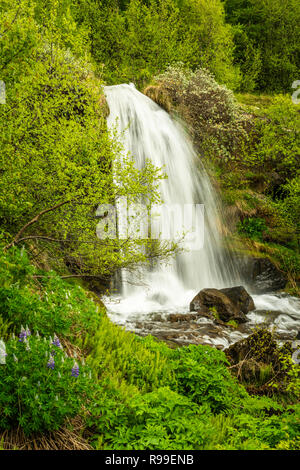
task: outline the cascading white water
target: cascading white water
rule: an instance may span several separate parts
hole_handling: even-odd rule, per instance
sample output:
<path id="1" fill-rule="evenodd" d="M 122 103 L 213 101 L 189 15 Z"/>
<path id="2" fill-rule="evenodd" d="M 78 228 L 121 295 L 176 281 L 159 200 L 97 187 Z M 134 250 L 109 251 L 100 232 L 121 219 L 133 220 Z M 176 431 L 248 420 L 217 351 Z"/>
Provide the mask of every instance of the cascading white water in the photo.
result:
<path id="1" fill-rule="evenodd" d="M 123 140 L 124 152 L 132 155 L 138 168 L 142 169 L 145 164 L 145 159 L 149 159 L 155 166 L 163 168 L 168 177 L 160 183 L 160 191 L 164 203 L 169 205 L 178 204 L 182 207 L 189 204 L 204 204 L 205 219 L 204 228 L 204 246 L 196 251 L 192 251 L 179 254 L 169 266 L 158 265 L 150 271 L 143 271 L 143 287 L 127 285 L 125 280 L 123 287 L 124 297 L 142 295 L 148 301 L 152 299 L 160 300 L 164 304 L 182 304 L 191 295 L 191 291 L 198 291 L 203 288 L 212 287 L 219 288 L 233 285 L 236 275 L 233 264 L 221 244 L 218 226 L 219 222 L 216 202 L 209 179 L 187 136 L 179 124 L 173 121 L 169 115 L 150 99 L 135 89 L 134 85 L 127 85 L 123 84 L 104 88 L 110 112 L 108 124 L 111 128 L 116 126 Z M 161 224 L 169 224 L 167 217 Z"/>
<path id="2" fill-rule="evenodd" d="M 112 319 L 118 323 L 130 325 L 131 318 L 135 320 L 151 312 L 187 312 L 192 298 L 201 289 L 210 287 L 219 288 L 242 284 L 234 264 L 222 245 L 220 237 L 220 222 L 218 214 L 220 210 L 212 186 L 199 157 L 196 156 L 191 143 L 183 128 L 153 101 L 135 89 L 133 85 L 124 84 L 104 88 L 110 112 L 108 119 L 108 126 L 113 129 L 117 129 L 123 144 L 125 154 L 131 154 L 138 168 L 143 169 L 147 158 L 157 167 L 162 167 L 169 178 L 162 181 L 159 187 L 164 204 L 178 204 L 182 206 L 188 204 L 203 204 L 205 212 L 204 235 L 204 246 L 200 249 L 180 254 L 168 265 L 159 264 L 142 272 L 142 283 L 133 285 L 132 280 L 124 271 L 123 276 L 123 290 L 116 303 L 112 298 L 107 299 L 107 305 Z M 294 298 L 281 298 L 276 295 L 254 296 L 255 303 L 260 310 L 265 309 L 290 314 L 290 328 L 295 329 L 295 335 L 300 324 L 299 300 Z M 253 322 L 262 320 L 254 313 L 249 316 Z M 282 324 L 285 320 L 280 314 L 275 323 Z M 120 213 L 119 222 L 121 232 L 123 217 Z M 164 219 L 161 224 L 169 224 L 168 219 Z"/>

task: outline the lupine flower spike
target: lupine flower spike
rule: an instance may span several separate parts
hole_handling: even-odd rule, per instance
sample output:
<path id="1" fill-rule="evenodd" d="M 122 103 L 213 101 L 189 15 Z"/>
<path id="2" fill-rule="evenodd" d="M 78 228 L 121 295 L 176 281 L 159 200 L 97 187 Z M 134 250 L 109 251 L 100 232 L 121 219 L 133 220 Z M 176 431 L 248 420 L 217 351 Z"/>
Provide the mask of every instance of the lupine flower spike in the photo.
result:
<path id="1" fill-rule="evenodd" d="M 23 342 L 26 338 L 27 334 L 26 336 L 26 331 L 22 325 L 21 327 L 21 331 L 19 335 L 19 342 Z"/>
<path id="2" fill-rule="evenodd" d="M 1 338 L 0 343 L 0 364 L 5 364 L 6 362 L 6 357 L 7 355 L 6 351 L 6 347 L 4 342 Z"/>
<path id="3" fill-rule="evenodd" d="M 52 345 L 54 345 L 60 348 L 61 348 L 61 344 L 58 337 L 55 335 L 54 334 L 54 338 L 52 342 Z"/>
<path id="4" fill-rule="evenodd" d="M 53 370 L 55 367 L 55 362 L 53 357 L 51 357 L 48 362 L 47 365 L 47 367 Z"/>
<path id="5" fill-rule="evenodd" d="M 73 367 L 71 371 L 71 374 L 72 376 L 77 378 L 79 375 L 79 367 L 77 363 L 77 362 L 74 361 L 74 363 Z"/>

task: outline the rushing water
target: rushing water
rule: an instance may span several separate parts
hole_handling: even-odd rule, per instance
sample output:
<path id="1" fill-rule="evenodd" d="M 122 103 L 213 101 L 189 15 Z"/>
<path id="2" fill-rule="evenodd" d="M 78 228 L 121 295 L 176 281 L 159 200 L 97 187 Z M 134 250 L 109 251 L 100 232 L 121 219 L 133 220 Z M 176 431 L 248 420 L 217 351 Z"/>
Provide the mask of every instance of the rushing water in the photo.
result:
<path id="1" fill-rule="evenodd" d="M 133 274 L 122 271 L 122 290 L 119 296 L 107 299 L 107 305 L 113 320 L 131 327 L 137 319 L 146 318 L 153 312 L 177 312 L 186 313 L 191 299 L 201 289 L 211 287 L 219 288 L 240 285 L 238 271 L 229 254 L 221 243 L 220 234 L 220 207 L 213 188 L 200 159 L 196 156 L 192 145 L 183 128 L 153 101 L 141 93 L 132 85 L 123 84 L 104 88 L 110 112 L 108 119 L 108 126 L 117 130 L 124 147 L 124 154 L 131 153 L 138 168 L 143 169 L 147 158 L 157 167 L 163 168 L 168 177 L 161 182 L 160 191 L 164 204 L 174 207 L 176 203 L 180 209 L 200 204 L 204 205 L 204 225 L 202 211 L 195 215 L 194 224 L 195 232 L 203 230 L 203 246 L 199 240 L 193 246 L 186 242 L 191 249 L 179 254 L 168 264 L 158 263 L 152 267 Z M 269 296 L 255 296 L 255 305 L 261 310 L 283 311 L 291 315 L 292 321 L 300 322 L 299 303 L 297 299 L 283 298 L 269 294 Z M 160 216 L 162 232 L 167 233 L 171 219 Z M 123 222 L 126 218 L 119 207 L 119 232 L 124 231 Z M 253 312 L 252 321 L 257 322 L 260 317 Z"/>

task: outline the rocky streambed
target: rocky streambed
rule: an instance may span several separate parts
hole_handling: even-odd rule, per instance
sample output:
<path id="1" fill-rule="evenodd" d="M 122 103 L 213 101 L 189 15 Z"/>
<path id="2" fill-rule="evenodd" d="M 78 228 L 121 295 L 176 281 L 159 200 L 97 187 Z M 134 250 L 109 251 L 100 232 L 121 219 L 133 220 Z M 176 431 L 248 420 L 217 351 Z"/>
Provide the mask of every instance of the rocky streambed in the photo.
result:
<path id="1" fill-rule="evenodd" d="M 231 345 L 249 336 L 257 326 L 265 326 L 272 330 L 279 342 L 300 340 L 300 299 L 279 291 L 285 287 L 286 280 L 282 274 L 269 260 L 258 258 L 252 258 L 244 262 L 244 277 L 249 287 L 249 293 L 242 285 L 224 289 L 203 289 L 198 293 L 189 291 L 179 298 L 179 293 L 175 292 L 172 299 L 168 299 L 160 292 L 156 293 L 150 292 L 140 296 L 125 299 L 117 296 L 106 298 L 105 302 L 109 315 L 113 322 L 119 324 L 141 336 L 152 335 L 174 347 L 191 344 L 210 345 L 219 349 L 226 349 Z"/>
<path id="2" fill-rule="evenodd" d="M 223 350 L 235 343 L 249 336 L 255 329 L 257 325 L 266 326 L 273 331 L 275 336 L 280 342 L 300 340 L 300 302 L 298 298 L 279 293 L 272 293 L 250 296 L 243 287 L 239 286 L 229 289 L 202 289 L 192 300 L 189 307 L 177 307 L 165 305 L 155 311 L 149 312 L 134 311 L 124 315 L 117 311 L 121 301 L 118 297 L 107 301 L 108 314 L 114 322 L 139 335 L 146 336 L 150 334 L 173 347 L 191 344 L 209 345 Z"/>

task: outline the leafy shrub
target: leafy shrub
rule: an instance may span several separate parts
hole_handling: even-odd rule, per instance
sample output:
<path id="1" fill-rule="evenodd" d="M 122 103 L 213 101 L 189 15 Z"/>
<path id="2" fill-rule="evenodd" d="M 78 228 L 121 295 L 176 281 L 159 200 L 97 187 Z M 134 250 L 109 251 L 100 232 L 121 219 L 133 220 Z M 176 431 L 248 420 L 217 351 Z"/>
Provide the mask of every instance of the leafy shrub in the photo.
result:
<path id="1" fill-rule="evenodd" d="M 227 360 L 223 352 L 207 346 L 199 346 L 191 345 L 189 346 L 175 350 L 172 357 L 176 378 L 178 382 L 178 391 L 186 395 L 197 403 L 209 406 L 214 413 L 217 413 L 231 409 L 238 405 L 244 393 L 243 389 L 239 387 L 226 368 Z"/>
<path id="2" fill-rule="evenodd" d="M 231 448 L 243 450 L 248 448 L 257 449 L 276 449 L 283 440 L 298 440 L 297 448 L 299 448 L 299 442 L 298 438 L 299 434 L 299 414 L 293 413 L 288 413 L 278 416 L 273 416 L 269 417 L 265 416 L 263 420 L 256 417 L 253 417 L 242 413 L 235 416 L 234 428 L 228 437 L 228 441 L 223 443 L 223 448 Z M 251 446 L 251 441 L 254 442 L 254 447 Z"/>
<path id="3" fill-rule="evenodd" d="M 25 250 L 16 248 L 10 250 L 5 253 L 0 246 L 0 316 L 2 322 L 7 322 L 10 331 L 18 332 L 22 325 L 28 324 L 31 330 L 38 330 L 45 335 L 62 334 L 72 339 L 83 337 L 87 333 L 97 329 L 100 322 L 100 314 L 98 306 L 87 297 L 83 289 L 76 285 L 72 285 L 63 280 L 54 272 L 47 273 L 38 269 L 31 265 Z M 36 279 L 32 276 L 41 276 Z"/>
<path id="4" fill-rule="evenodd" d="M 299 31 L 300 9 L 298 0 L 272 0 L 268 1 L 254 0 L 245 1 L 237 0 L 226 0 L 224 3 L 227 22 L 234 25 L 235 37 L 235 59 L 241 67 L 243 74 L 247 79 L 243 81 L 244 89 L 249 90 L 255 86 L 256 90 L 268 90 L 272 92 L 289 91 L 292 83 L 296 79 L 299 68 Z M 250 73 L 250 82 L 248 77 Z"/>
<path id="5" fill-rule="evenodd" d="M 90 342 L 92 348 L 91 363 L 97 372 L 103 376 L 117 375 L 119 381 L 125 379 L 127 384 L 134 385 L 144 392 L 150 392 L 159 387 L 168 387 L 177 392 L 188 397 L 196 403 L 208 406 L 215 412 L 229 409 L 237 404 L 241 396 L 242 390 L 226 369 L 227 359 L 223 352 L 209 347 L 192 345 L 175 350 L 169 349 L 165 344 L 157 342 L 151 337 L 139 338 L 131 333 L 122 330 L 103 316 L 100 328 Z"/>
<path id="6" fill-rule="evenodd" d="M 93 387 L 90 368 L 76 363 L 74 358 L 67 356 L 61 347 L 58 338 L 50 338 L 35 336 L 31 336 L 29 330 L 22 330 L 19 339 L 10 339 L 6 345 L 6 364 L 0 365 L 0 430 L 22 427 L 25 434 L 36 432 L 52 431 L 59 429 L 67 417 L 73 417 L 81 412 L 82 405 L 87 403 Z"/>
<path id="7" fill-rule="evenodd" d="M 207 426 L 206 419 L 210 411 L 205 408 L 200 408 L 188 398 L 173 391 L 165 387 L 143 395 L 136 395 L 129 404 L 127 416 L 127 420 L 123 423 L 119 423 L 118 430 L 114 435 L 111 435 L 109 448 L 128 449 L 195 449 L 203 448 L 213 433 L 212 426 Z"/>
<path id="8" fill-rule="evenodd" d="M 255 240 L 259 240 L 262 241 L 262 237 L 263 233 L 267 228 L 265 220 L 261 218 L 246 218 L 242 221 L 238 222 L 237 226 L 239 233 L 247 236 Z"/>
<path id="9" fill-rule="evenodd" d="M 252 149 L 247 148 L 242 161 L 254 169 L 263 173 L 266 183 L 268 192 L 276 199 L 278 194 L 284 189 L 283 186 L 288 183 L 288 179 L 293 179 L 299 173 L 299 155 L 300 149 L 299 126 L 299 113 L 296 105 L 292 103 L 290 96 L 278 95 L 273 100 L 271 105 L 258 111 L 253 130 L 252 141 Z"/>

